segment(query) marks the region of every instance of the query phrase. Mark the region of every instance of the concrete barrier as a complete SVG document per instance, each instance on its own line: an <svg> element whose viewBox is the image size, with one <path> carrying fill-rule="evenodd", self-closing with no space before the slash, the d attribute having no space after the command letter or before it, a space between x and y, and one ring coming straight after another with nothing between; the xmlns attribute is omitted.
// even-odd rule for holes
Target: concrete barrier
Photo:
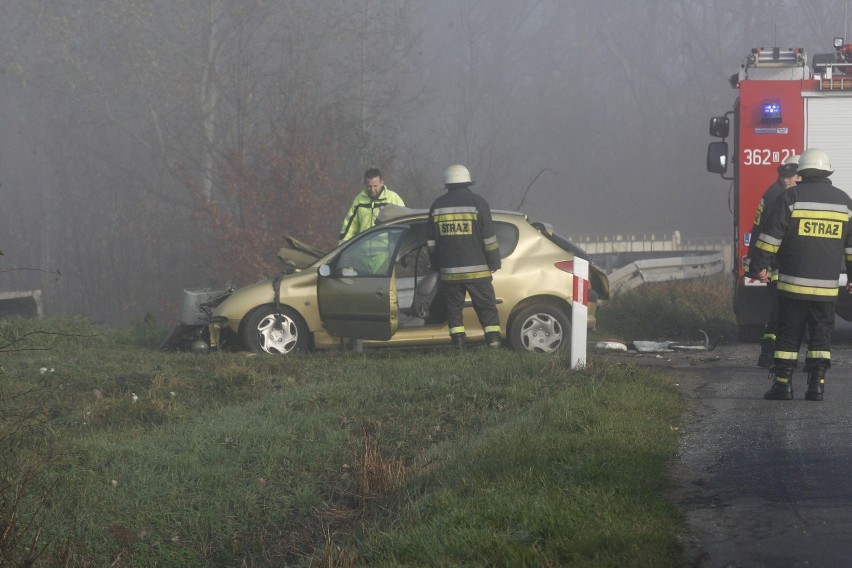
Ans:
<svg viewBox="0 0 852 568"><path fill-rule="evenodd" d="M40 319L44 317L41 297L43 292L39 289L35 290L0 292L0 317L10 317L14 316Z"/></svg>

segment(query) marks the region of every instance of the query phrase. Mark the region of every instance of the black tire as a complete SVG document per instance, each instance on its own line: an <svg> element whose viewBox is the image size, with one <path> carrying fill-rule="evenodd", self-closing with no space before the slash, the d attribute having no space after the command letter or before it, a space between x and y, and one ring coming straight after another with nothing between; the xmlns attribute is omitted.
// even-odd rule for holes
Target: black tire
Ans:
<svg viewBox="0 0 852 568"><path fill-rule="evenodd" d="M266 353L274 355L286 355L307 350L309 343L309 331L301 316L291 308L282 305L277 311L269 305L256 308L246 316L240 327L240 339L247 350L257 353Z"/></svg>
<svg viewBox="0 0 852 568"><path fill-rule="evenodd" d="M527 351L547 354L552 353L566 353L570 352L571 334L571 323L566 313L554 305L548 304L535 304L522 309L512 318L508 334L509 343L512 349L518 351Z"/></svg>

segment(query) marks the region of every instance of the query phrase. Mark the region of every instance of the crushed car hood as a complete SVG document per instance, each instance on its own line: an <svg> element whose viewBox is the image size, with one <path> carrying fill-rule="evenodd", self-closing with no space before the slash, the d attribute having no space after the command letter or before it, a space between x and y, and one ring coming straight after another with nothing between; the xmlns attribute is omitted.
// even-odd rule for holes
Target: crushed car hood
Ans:
<svg viewBox="0 0 852 568"><path fill-rule="evenodd" d="M285 235L285 240L286 244L277 253L278 258L286 265L296 270L301 270L309 266L328 253L327 252L307 244L289 235Z"/></svg>

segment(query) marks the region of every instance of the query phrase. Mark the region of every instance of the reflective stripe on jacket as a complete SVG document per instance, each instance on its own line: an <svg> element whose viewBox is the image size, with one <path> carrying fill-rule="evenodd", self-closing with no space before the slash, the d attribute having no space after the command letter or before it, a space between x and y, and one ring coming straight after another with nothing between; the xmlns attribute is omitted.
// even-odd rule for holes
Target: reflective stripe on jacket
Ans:
<svg viewBox="0 0 852 568"><path fill-rule="evenodd" d="M775 181L764 193L759 203L756 211L752 229L750 234L749 247L746 257L743 262L747 273L750 263L756 249L755 245L761 234L766 221L769 217L772 209L777 199L784 191L784 187L781 181Z"/></svg>
<svg viewBox="0 0 852 568"><path fill-rule="evenodd" d="M828 178L808 178L795 187L785 191L776 203L755 246L750 272L754 274L773 265L773 259L777 259L778 269L778 294L804 300L835 301L838 294L839 276L844 260L848 274L852 274L852 235L849 230L849 221L852 214L852 199L843 191L834 187Z"/></svg>
<svg viewBox="0 0 852 568"><path fill-rule="evenodd" d="M482 197L474 193L466 186L451 186L448 192L435 200L430 209L427 240L432 260L433 269L439 270L442 281L462 283L492 279L492 272L501 266L499 247L494 229L489 205Z"/></svg>

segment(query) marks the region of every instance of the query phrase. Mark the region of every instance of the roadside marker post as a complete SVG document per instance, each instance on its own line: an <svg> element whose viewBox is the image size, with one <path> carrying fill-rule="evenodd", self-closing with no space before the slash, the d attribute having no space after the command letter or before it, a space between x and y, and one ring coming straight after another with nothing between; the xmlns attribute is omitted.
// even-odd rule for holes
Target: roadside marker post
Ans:
<svg viewBox="0 0 852 568"><path fill-rule="evenodd" d="M589 264L586 260L575 257L573 262L574 266L572 318L570 351L571 355L571 369L584 368L586 364L587 346L587 332L588 312Z"/></svg>

